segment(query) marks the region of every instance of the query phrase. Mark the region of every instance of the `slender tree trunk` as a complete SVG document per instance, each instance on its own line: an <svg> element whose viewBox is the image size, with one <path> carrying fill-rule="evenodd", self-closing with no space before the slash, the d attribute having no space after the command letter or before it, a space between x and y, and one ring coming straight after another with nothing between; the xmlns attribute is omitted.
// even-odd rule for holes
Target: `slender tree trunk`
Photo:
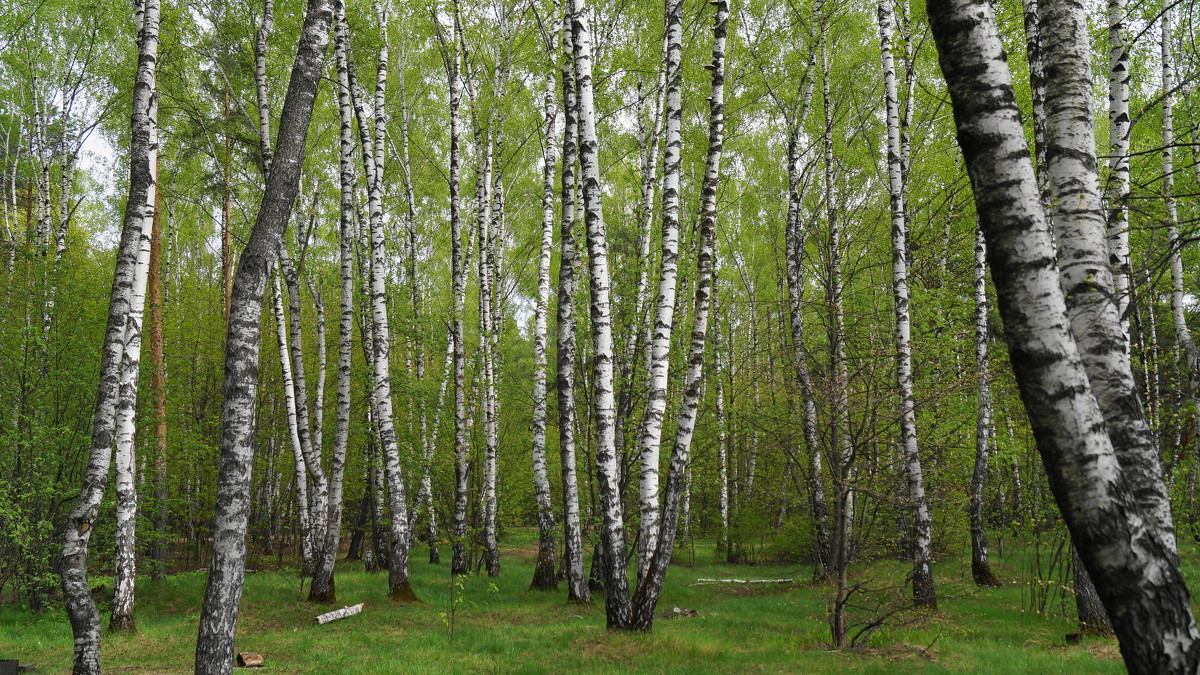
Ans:
<svg viewBox="0 0 1200 675"><path fill-rule="evenodd" d="M849 401L849 379L846 353L841 259L842 253L841 230L835 198L833 131L833 103L830 84L831 72L828 43L829 17L823 0L814 10L819 28L818 55L822 84L822 105L824 116L822 144L823 194L827 232L826 294L827 328L830 356L828 368L832 389L832 420L830 473L833 485L833 527L830 556L832 572L837 576L838 584L830 619L831 632L835 646L842 648L847 647L846 605L850 595L848 572L853 546L855 499L854 485L855 473L853 462L855 455L850 436Z"/></svg>
<svg viewBox="0 0 1200 675"><path fill-rule="evenodd" d="M1126 0L1108 0L1107 7L1109 56L1108 60L1109 82L1109 156L1108 160L1109 174L1106 187L1109 209L1107 216L1108 253L1112 264L1112 275L1120 326L1126 337L1126 347L1128 351L1129 315L1131 292L1131 276L1129 226L1130 168L1130 143L1131 121L1129 111L1130 87L1130 61L1127 30L1128 12Z"/></svg>
<svg viewBox="0 0 1200 675"><path fill-rule="evenodd" d="M339 154L340 184L341 189L339 229L340 309L339 330L336 428L331 468L327 527L321 553L310 587L310 600L330 604L337 601L334 570L340 537L342 506L342 481L349 434L354 310L353 302L354 186L353 152L354 144L352 131L353 115L350 96L348 60L349 38L345 23L344 5L339 3L336 9L335 54L338 76L337 95L340 115Z"/></svg>
<svg viewBox="0 0 1200 675"><path fill-rule="evenodd" d="M948 83L958 130L958 136L972 181L1015 374L1053 492L1081 556L1110 614L1127 666L1133 673L1194 672L1200 663L1200 640L1175 555L1159 528L1147 526L1126 470L1119 464L1089 377L1077 348L1056 266L1050 229L1047 225L1012 89L1011 78L991 5L983 0L929 0L928 11L943 73Z"/></svg>
<svg viewBox="0 0 1200 675"><path fill-rule="evenodd" d="M982 587L997 587L1001 585L990 567L984 512L985 485L987 476L992 408L991 397L988 341L989 337L986 277L986 244L982 230L977 227L975 241L974 287L975 311L975 348L978 378L976 428L976 447L974 468L969 489L969 516L972 551L972 576L976 585Z"/></svg>
<svg viewBox="0 0 1200 675"><path fill-rule="evenodd" d="M150 554L153 563L150 567L151 579L162 580L165 576L167 561L166 539L168 535L168 479L166 462L168 449L166 399L166 367L164 351L164 307L162 234L161 208L156 205L153 221L148 277L148 298L150 321L149 327L151 362L151 388L154 416L152 426L155 453L153 460L155 508L152 518L155 535ZM156 201L160 201L160 192L155 190Z"/></svg>
<svg viewBox="0 0 1200 675"><path fill-rule="evenodd" d="M807 233L802 223L803 213L802 175L804 155L801 145L802 126L810 111L813 94L813 79L807 76L801 88L801 106L789 132L788 161L789 197L785 236L786 264L792 346L796 379L800 392L802 409L801 416L803 435L810 464L808 479L813 527L813 565L814 577L830 575L830 537L828 527L828 514L822 476L822 454L819 446L815 396L805 347L803 305L805 284L803 272Z"/></svg>
<svg viewBox="0 0 1200 675"><path fill-rule="evenodd" d="M322 465L320 444L315 444L308 411L308 394L306 373L303 356L299 275L292 263L285 247L281 247L281 273L287 290L288 304L287 326L290 337L289 354L291 361L291 384L294 394L295 418L300 450L303 454L303 463L312 488L308 505L309 529L301 534L307 542L308 555L304 561L303 576L315 575L318 557L325 540L325 532L328 516L329 484Z"/></svg>
<svg viewBox="0 0 1200 675"><path fill-rule="evenodd" d="M728 562L735 562L730 534L728 458L728 444L724 381L726 369L723 357L723 345L719 318L714 323L715 394L716 398L715 404L717 427L717 452L719 491L719 513L721 530L718 548L724 550Z"/></svg>
<svg viewBox="0 0 1200 675"><path fill-rule="evenodd" d="M452 316L454 381L455 435L455 488L451 574L464 575L469 573L469 563L467 554L469 457L466 402L466 363L464 337L464 313L467 265L462 247L461 208L459 189L461 83L460 78L461 56L461 32L458 1L454 0L454 33L446 55L449 85L450 129L449 173L450 218L452 247L451 257L453 304Z"/></svg>
<svg viewBox="0 0 1200 675"><path fill-rule="evenodd" d="M545 455L547 402L546 391L546 371L547 363L546 346L550 289L550 266L553 247L555 154L554 131L556 124L555 79L550 77L544 99L543 122L544 126L543 151L542 235L538 264L538 292L534 323L534 346L532 460L539 530L539 547L531 587L538 590L558 590L555 576L555 540L554 517Z"/></svg>
<svg viewBox="0 0 1200 675"><path fill-rule="evenodd" d="M232 311L227 332L221 458L219 463L213 553L199 625L195 670L200 674L230 673L233 663L233 646L237 613L244 580L245 538L249 504L250 471L253 457L254 420L263 293L297 194L307 132L328 42L332 11L331 0L309 0L291 78L280 118L274 168L267 176L262 205L235 274L232 292Z"/></svg>
<svg viewBox="0 0 1200 675"><path fill-rule="evenodd" d="M1187 325L1182 248L1186 242L1180 235L1178 207L1175 191L1174 149L1176 142L1174 127L1174 104L1175 70L1172 46L1174 17L1172 9L1166 9L1161 19L1161 34L1162 83L1163 91L1162 114L1163 140L1162 147L1163 191L1168 233L1168 254L1172 288L1171 301L1172 319L1177 341L1186 360L1190 391L1195 405L1197 394L1196 388L1197 370L1200 366L1200 352Z"/></svg>
<svg viewBox="0 0 1200 675"><path fill-rule="evenodd" d="M569 0L575 68L581 182L590 269L590 316L592 324L593 368L593 417L598 490L602 520L601 538L606 574L605 584L607 624L609 628L627 628L631 619L631 609L626 572L626 548L621 500L618 460L615 453L615 415L611 293L606 226L603 218L598 144L592 73L592 46L585 0Z"/></svg>
<svg viewBox="0 0 1200 675"><path fill-rule="evenodd" d="M657 545L660 518L659 473L662 426L667 402L671 340L673 330L678 271L680 182L682 169L682 0L667 0L665 7L666 52L665 67L666 82L664 116L665 122L665 147L662 206L661 264L655 316L649 356L649 382L639 443L640 473L639 488L640 522L638 542L638 580L642 579L648 569L650 557Z"/></svg>
<svg viewBox="0 0 1200 675"><path fill-rule="evenodd" d="M142 230L152 224L155 189L154 160L158 142L154 109L159 19L159 0L145 0L137 5L136 22L139 27L137 72L134 85L132 110L129 189L113 284L110 295L108 319L101 356L100 379L92 421L91 447L79 498L67 521L59 566L65 602L74 637L73 673L97 675L100 671L100 625L98 612L88 584L87 569L88 544L92 527L98 515L111 460L118 404L121 396L121 373L130 314L142 311L134 302L139 271Z"/></svg>
<svg viewBox="0 0 1200 675"><path fill-rule="evenodd" d="M577 411L575 399L575 377L576 339L575 298L578 287L576 272L579 265L579 255L575 242L576 199L577 187L575 174L578 157L578 125L574 57L574 29L571 10L568 4L562 26L562 40L564 55L562 62L562 78L564 125L561 171L561 188L560 259L557 304L557 392L559 412L559 435L560 461L563 490L564 561L568 586L568 602L591 603L591 593L584 570L578 482L576 467L576 439Z"/></svg>
<svg viewBox="0 0 1200 675"><path fill-rule="evenodd" d="M651 630L656 606L673 552L679 522L681 502L686 489L686 474L690 459L691 446L703 388L708 317L716 267L715 260L718 179L723 146L724 120L724 81L725 43L729 12L727 0L717 0L713 29L712 66L708 146L702 189L700 226L693 320L687 371L675 440L665 489L662 524L657 545L647 573L635 592L629 628L644 631Z"/></svg>
<svg viewBox="0 0 1200 675"><path fill-rule="evenodd" d="M309 576L313 568L314 544L307 476L307 460L302 444L297 412L296 390L293 383L292 362L289 357L289 346L286 332L286 321L280 275L276 274L273 279L273 308L284 393L286 417L293 460L297 514L300 531L301 565L301 576Z"/></svg>
<svg viewBox="0 0 1200 675"><path fill-rule="evenodd" d="M890 201L892 228L893 290L895 310L895 342L897 366L897 380L900 402L900 428L908 486L908 506L911 510L913 549L913 569L912 576L914 603L917 607L936 608L937 602L932 570L932 521L925 493L922 467L918 451L911 351L911 320L909 302L907 259L908 255L907 236L908 225L905 198L905 157L903 153L900 108L892 49L895 29L890 0L880 0L877 4L884 80Z"/></svg>
<svg viewBox="0 0 1200 675"><path fill-rule="evenodd" d="M387 24L391 8L376 1L376 17L381 31L374 104L374 139L370 149L373 154L368 193L369 201L370 251L370 296L374 339L372 365L374 376L373 404L376 414L391 513L391 547L389 553L389 594L393 601L410 602L416 599L408 580L409 529L405 489L394 423L391 395L390 354L390 337L387 304L383 211L384 149L386 126L385 98L388 64ZM364 162L370 155L364 147Z"/></svg>

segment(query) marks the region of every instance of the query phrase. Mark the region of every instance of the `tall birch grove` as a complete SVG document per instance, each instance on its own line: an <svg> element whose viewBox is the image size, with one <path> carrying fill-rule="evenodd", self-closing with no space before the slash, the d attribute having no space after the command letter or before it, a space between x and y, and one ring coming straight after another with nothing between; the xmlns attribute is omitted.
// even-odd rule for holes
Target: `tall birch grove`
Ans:
<svg viewBox="0 0 1200 675"><path fill-rule="evenodd" d="M1042 0L722 1L451 0L417 5L386 0L261 0L240 4L9 0L0 13L0 565L0 657L80 673L147 667L221 674L258 657L282 672L338 672L366 662L381 671L575 668L830 671L913 658L974 671L1013 661L1031 670L1125 668L1134 673L1197 672L1200 646L1188 587L1200 567L1197 193L1200 188L1200 18L1187 4Z"/></svg>

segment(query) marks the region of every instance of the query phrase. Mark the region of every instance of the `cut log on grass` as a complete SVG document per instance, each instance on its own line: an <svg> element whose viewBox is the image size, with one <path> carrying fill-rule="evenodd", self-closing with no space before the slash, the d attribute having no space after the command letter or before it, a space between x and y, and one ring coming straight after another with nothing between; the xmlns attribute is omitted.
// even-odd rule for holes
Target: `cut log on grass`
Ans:
<svg viewBox="0 0 1200 675"><path fill-rule="evenodd" d="M255 668L260 668L264 667L264 659L261 654L254 652L241 652L237 654L236 661L238 667Z"/></svg>
<svg viewBox="0 0 1200 675"><path fill-rule="evenodd" d="M748 580L732 578L728 579L698 578L695 585L718 583L753 584L785 584L794 583L794 578L762 579L752 579Z"/></svg>
<svg viewBox="0 0 1200 675"><path fill-rule="evenodd" d="M316 617L315 620L317 624L324 624L358 614L362 611L365 603L360 603L355 605L342 608Z"/></svg>

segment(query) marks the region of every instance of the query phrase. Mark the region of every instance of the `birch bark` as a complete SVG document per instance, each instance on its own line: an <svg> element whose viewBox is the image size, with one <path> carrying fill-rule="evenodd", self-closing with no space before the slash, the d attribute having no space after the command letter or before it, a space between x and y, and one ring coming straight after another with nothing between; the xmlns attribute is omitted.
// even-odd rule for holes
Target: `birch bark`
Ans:
<svg viewBox="0 0 1200 675"><path fill-rule="evenodd" d="M69 515L64 532L59 570L64 598L74 637L73 673L97 675L100 671L100 619L88 582L87 561L91 529L98 515L111 461L118 402L120 398L121 371L127 326L133 308L142 234L151 218L156 187L152 161L157 148L157 133L153 107L157 91L156 72L160 7L158 0L143 0L137 7L135 20L138 26L138 63L132 98L129 195L127 199L113 283L110 294L108 318L102 350L99 383L92 421L91 445L79 499Z"/></svg>
<svg viewBox="0 0 1200 675"><path fill-rule="evenodd" d="M250 471L253 457L254 419L263 293L297 193L307 132L328 42L333 3L329 0L308 1L291 78L280 117L278 139L272 170L267 176L262 205L235 274L232 292L232 309L227 333L221 457L219 464L213 554L199 625L195 665L196 673L230 673L233 663L233 644L238 606L243 586L246 529L249 506Z"/></svg>
<svg viewBox="0 0 1200 675"><path fill-rule="evenodd" d="M557 302L557 393L559 408L559 433L560 461L563 492L564 560L568 585L568 601L590 604L591 594L584 571L578 483L576 468L576 437L577 411L575 399L576 320L574 313L575 296L578 289L577 272L579 258L574 235L577 205L576 167L578 159L578 130L572 13L568 0L561 31L564 56L562 63L562 81L564 124L561 170L561 186L560 259Z"/></svg>
<svg viewBox="0 0 1200 675"><path fill-rule="evenodd" d="M1040 21L1044 58L1055 67L1047 69L1047 173L1054 209L1052 219L1059 251L1061 280L1077 342L1093 391L1104 414L1105 423L1120 465L1137 499L1147 526L1155 530L1169 551L1176 551L1175 535L1156 444L1144 414L1132 373L1127 332L1122 326L1120 303L1116 295L1105 232L1105 223L1099 190L1091 112L1090 44L1085 9L1071 0L1042 0Z"/></svg>
<svg viewBox="0 0 1200 675"><path fill-rule="evenodd" d="M618 458L615 453L615 406L613 386L613 348L610 274L607 253L607 235L603 217L598 144L592 73L591 37L585 0L569 0L569 12L572 30L578 116L581 183L589 258L593 360L593 425L595 437L596 478L602 521L601 538L604 556L607 624L609 628L627 628L632 617L626 573L626 548L619 482Z"/></svg>
<svg viewBox="0 0 1200 675"><path fill-rule="evenodd" d="M461 216L461 200L459 194L460 128L461 85L460 80L461 54L459 50L461 30L458 1L454 0L454 34L451 41L447 65L449 84L450 130L449 174L450 217L452 248L452 275L453 309L452 314L454 383L455 435L455 495L453 521L452 574L463 575L470 571L466 551L469 466L469 449L467 437L466 390L466 364L464 338L464 310L466 287L466 264L462 247Z"/></svg>
<svg viewBox="0 0 1200 675"><path fill-rule="evenodd" d="M900 109L892 47L895 29L890 0L878 0L877 11L884 79L885 105L887 121L887 147L892 237L892 269L895 321L895 341L897 368L897 380L900 402L900 429L908 486L908 506L911 510L913 547L913 567L912 576L914 603L917 607L936 608L937 603L932 571L932 521L925 493L922 467L918 451L911 351L911 320L909 302L907 259L908 255L907 234L908 226L905 200L906 156L902 147Z"/></svg>
<svg viewBox="0 0 1200 675"><path fill-rule="evenodd" d="M676 434L665 489L662 524L656 548L648 569L633 598L629 628L648 632L652 627L654 613L674 548L679 523L681 503L686 489L686 474L690 459L691 445L704 384L704 369L709 310L715 272L715 249L717 210L717 192L720 164L723 148L724 124L725 45L729 11L728 0L717 0L713 26L712 69L708 139L708 149L702 186L699 243L697 253L697 269L692 328L687 371Z"/></svg>
<svg viewBox="0 0 1200 675"><path fill-rule="evenodd" d="M532 461L539 530L539 548L531 587L540 590L556 590L554 517L545 455L547 402L546 391L546 373L547 361L546 346L550 289L550 265L553 246L555 153L554 132L556 124L555 78L551 76L544 96L543 111L544 132L542 153L543 169L542 212L542 231L538 265L537 305L535 309L534 332Z"/></svg>
<svg viewBox="0 0 1200 675"><path fill-rule="evenodd" d="M664 113L665 125L665 147L662 204L661 264L655 316L649 356L649 382L639 443L640 472L639 483L640 525L638 541L638 581L645 576L651 555L656 547L660 520L659 470L662 427L667 401L671 340L674 323L679 250L679 195L682 170L682 0L668 0L665 5L666 57L665 75L666 81Z"/></svg>
<svg viewBox="0 0 1200 675"><path fill-rule="evenodd" d="M354 189L352 106L350 98L348 60L349 36L346 28L344 3L336 6L335 53L337 76L337 95L340 119L339 140L340 199L339 236L340 307L337 380L336 424L329 485L328 522L318 564L310 586L310 600L330 604L336 602L335 564L340 538L342 507L342 482L350 428L351 382L354 311L353 297Z"/></svg>
<svg viewBox="0 0 1200 675"><path fill-rule="evenodd" d="M1107 240L1120 326L1126 337L1126 350L1128 346L1131 287L1129 224L1130 172L1130 144L1131 122L1129 110L1130 90L1130 60L1128 44L1128 12L1126 0L1108 0L1107 9L1109 53L1108 57L1109 85L1109 154L1108 162L1109 174L1106 187L1109 210L1107 217Z"/></svg>
<svg viewBox="0 0 1200 675"><path fill-rule="evenodd" d="M983 0L930 0L927 8L942 70L949 86L961 146L967 161L1015 373L1053 491L1073 538L1111 616L1127 666L1134 673L1195 671L1200 660L1199 638L1175 555L1157 528L1147 526L1126 473L1119 463L1079 353L1055 263L1053 242L1041 203L1012 88L1011 78L991 5Z"/></svg>
<svg viewBox="0 0 1200 675"><path fill-rule="evenodd" d="M972 549L972 573L975 584L981 587L995 587L1000 585L990 566L984 509L984 494L988 465L992 407L991 398L988 341L989 337L986 277L986 243L982 229L977 226L974 251L975 349L978 381L977 390L976 447L974 467L969 490L969 518Z"/></svg>

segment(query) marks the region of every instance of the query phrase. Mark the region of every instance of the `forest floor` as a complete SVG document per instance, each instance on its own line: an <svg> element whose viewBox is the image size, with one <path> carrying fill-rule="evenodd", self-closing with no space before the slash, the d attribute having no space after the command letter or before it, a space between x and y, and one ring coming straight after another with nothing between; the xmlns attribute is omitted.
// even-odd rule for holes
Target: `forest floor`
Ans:
<svg viewBox="0 0 1200 675"><path fill-rule="evenodd" d="M994 558L1004 587L979 591L971 582L968 561L942 558L936 568L940 600L938 610L894 613L871 637L864 649L831 650L826 608L833 587L809 584L809 565L729 565L717 561L712 540L683 541L659 603L659 614L677 607L698 611L698 616L656 620L653 634L607 633L602 601L589 607L565 603L565 594L529 591L537 531L510 530L502 550L503 575L493 580L484 575L463 578L456 593L461 597L450 628L449 548L443 548L443 565L427 565L425 547L414 549L410 568L413 587L422 603L394 606L386 597L386 573L364 573L360 562L339 563L337 575L338 604L328 608L308 603L294 571L264 571L247 575L235 649L263 654L267 671L286 673L510 673L613 672L812 673L880 672L1062 673L1125 672L1114 639L1088 637L1079 645L1066 645L1065 636L1077 628L1063 613L1068 600L1054 581L1029 585L1030 554ZM139 579L136 634L104 634L102 658L106 672L190 673L206 574L192 571L159 582ZM0 610L0 657L36 664L38 673L69 672L73 639L62 609L38 615L10 607ZM865 593L855 619L864 620L903 600L904 565L885 560L856 564L854 581L874 590ZM319 627L313 618L329 609L365 602L362 614ZM799 583L762 585L696 583L699 578L794 579ZM1185 575L1197 579L1196 551L1185 551ZM1045 597L1047 612L1030 609ZM93 585L112 582L94 577Z"/></svg>

